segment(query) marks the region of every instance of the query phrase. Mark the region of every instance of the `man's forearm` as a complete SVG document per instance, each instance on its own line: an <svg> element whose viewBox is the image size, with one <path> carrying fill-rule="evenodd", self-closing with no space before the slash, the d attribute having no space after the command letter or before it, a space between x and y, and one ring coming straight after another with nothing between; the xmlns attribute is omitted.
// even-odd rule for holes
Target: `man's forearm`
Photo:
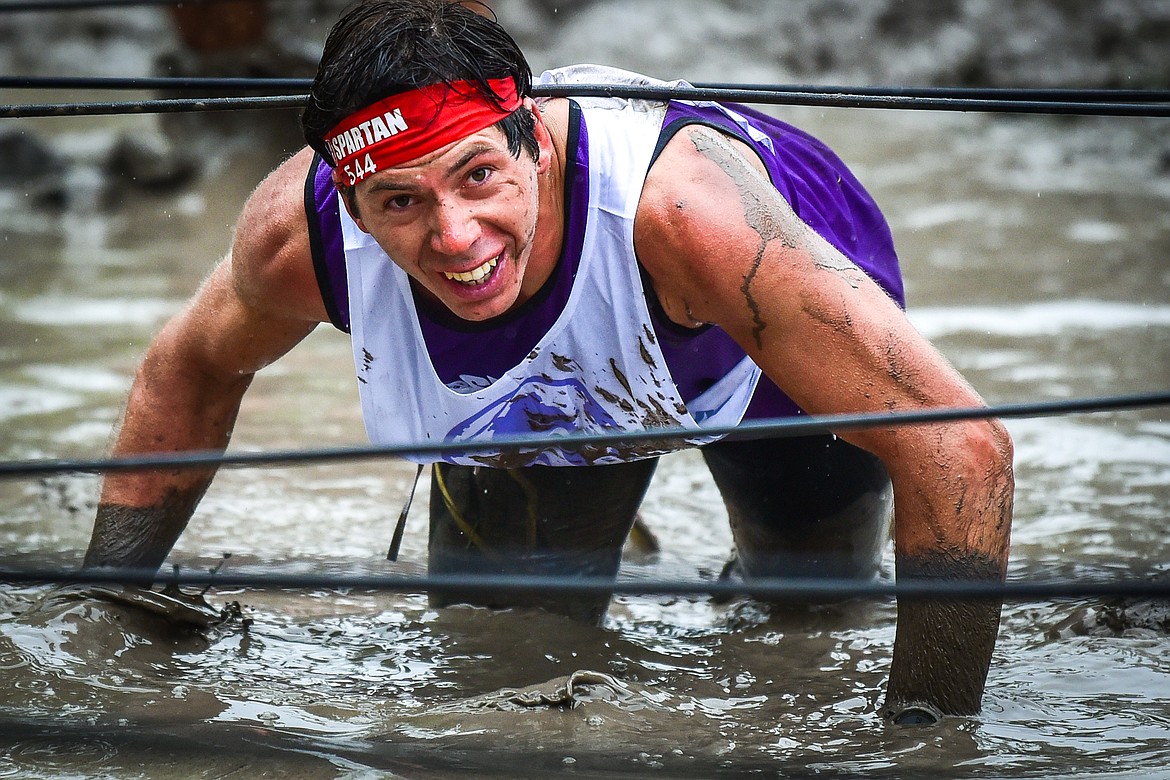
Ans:
<svg viewBox="0 0 1170 780"><path fill-rule="evenodd" d="M201 467L186 469L154 469L111 474L105 480L84 565L89 567L158 568L185 527L214 476L215 468ZM115 455L179 452L186 450L222 449L227 445L242 391L222 397L232 410L229 414L206 414L200 411L209 406L177 403L167 416L159 416L155 405L134 406L135 392L115 451Z"/></svg>
<svg viewBox="0 0 1170 780"><path fill-rule="evenodd" d="M119 456L148 453L170 453L194 450L217 450L227 447L244 392L251 381L247 374L224 382L189 370L163 350L151 351L135 379L114 453ZM88 567L159 567L180 535L214 476L215 469L202 466L195 468L150 469L109 474L105 480L89 547L83 563Z"/></svg>
<svg viewBox="0 0 1170 780"><path fill-rule="evenodd" d="M107 503L99 504L89 547L84 560L84 567L158 568L185 527L199 500L211 480L210 475L199 484L169 491L162 500L153 506L137 507Z"/></svg>
<svg viewBox="0 0 1170 780"><path fill-rule="evenodd" d="M1014 490L1011 440L998 422L989 422L985 427L973 426L969 438L937 436L938 449L914 460L912 469L903 469L895 480L895 520L896 572L899 581L1003 581L1007 571ZM997 635L1002 604L996 599L899 599L897 632L884 712L893 716L910 704L929 705L943 714L968 715L978 714Z"/></svg>
<svg viewBox="0 0 1170 780"><path fill-rule="evenodd" d="M973 715L978 713L999 627L1001 602L993 599L899 599L897 627L892 664L883 714L891 717L909 705L930 705L944 714ZM938 554L902 557L897 563L899 581L930 579L999 581L1002 569L1001 563L975 554L961 561Z"/></svg>

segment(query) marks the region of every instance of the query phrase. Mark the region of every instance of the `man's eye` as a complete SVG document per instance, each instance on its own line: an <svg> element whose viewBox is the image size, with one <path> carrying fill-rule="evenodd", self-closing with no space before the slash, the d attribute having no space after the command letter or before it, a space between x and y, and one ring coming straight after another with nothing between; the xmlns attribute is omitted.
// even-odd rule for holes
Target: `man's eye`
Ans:
<svg viewBox="0 0 1170 780"><path fill-rule="evenodd" d="M393 210L399 210L404 209L410 206L412 202L411 196L406 195L398 195L387 200L386 205L387 208Z"/></svg>
<svg viewBox="0 0 1170 780"><path fill-rule="evenodd" d="M479 167L471 171L469 175L469 180L474 183L482 183L487 180L490 174L489 168L485 167Z"/></svg>

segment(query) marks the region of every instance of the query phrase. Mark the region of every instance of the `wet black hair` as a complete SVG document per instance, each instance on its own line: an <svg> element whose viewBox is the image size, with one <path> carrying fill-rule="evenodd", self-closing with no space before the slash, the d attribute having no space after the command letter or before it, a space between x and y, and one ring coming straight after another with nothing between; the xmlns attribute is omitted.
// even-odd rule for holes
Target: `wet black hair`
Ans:
<svg viewBox="0 0 1170 780"><path fill-rule="evenodd" d="M334 162L323 138L332 128L359 109L396 94L439 83L470 82L484 98L499 106L500 101L488 84L489 79L512 78L519 96L527 97L531 90L531 69L516 42L495 20L485 5L482 14L452 0L364 0L347 10L329 32L301 119L304 138L327 162ZM535 119L529 110L523 106L498 122L512 156L518 157L523 149L535 160L539 152L535 134Z"/></svg>

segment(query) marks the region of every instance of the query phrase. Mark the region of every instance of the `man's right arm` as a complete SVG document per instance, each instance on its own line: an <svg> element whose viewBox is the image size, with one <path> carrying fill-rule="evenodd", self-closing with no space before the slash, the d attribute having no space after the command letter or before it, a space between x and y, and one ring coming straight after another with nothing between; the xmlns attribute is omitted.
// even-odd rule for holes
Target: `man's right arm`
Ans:
<svg viewBox="0 0 1170 780"><path fill-rule="evenodd" d="M306 149L276 169L254 192L242 210L230 251L180 313L170 320L151 344L132 384L125 415L113 452L114 456L224 449L229 442L242 398L255 373L290 350L327 317L313 273L302 188L313 156ZM109 473L104 482L85 567L156 568L163 562L214 476L214 468L171 468Z"/></svg>

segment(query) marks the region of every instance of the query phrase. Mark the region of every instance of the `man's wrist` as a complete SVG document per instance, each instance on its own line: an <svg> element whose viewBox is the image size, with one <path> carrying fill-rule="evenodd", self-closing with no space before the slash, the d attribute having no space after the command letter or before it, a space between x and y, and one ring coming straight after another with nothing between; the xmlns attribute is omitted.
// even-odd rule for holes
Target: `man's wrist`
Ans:
<svg viewBox="0 0 1170 780"><path fill-rule="evenodd" d="M885 719L895 725L935 725L943 718L943 713L936 707L928 702L922 701L913 701L911 702L900 702L895 705L887 706L882 713Z"/></svg>

